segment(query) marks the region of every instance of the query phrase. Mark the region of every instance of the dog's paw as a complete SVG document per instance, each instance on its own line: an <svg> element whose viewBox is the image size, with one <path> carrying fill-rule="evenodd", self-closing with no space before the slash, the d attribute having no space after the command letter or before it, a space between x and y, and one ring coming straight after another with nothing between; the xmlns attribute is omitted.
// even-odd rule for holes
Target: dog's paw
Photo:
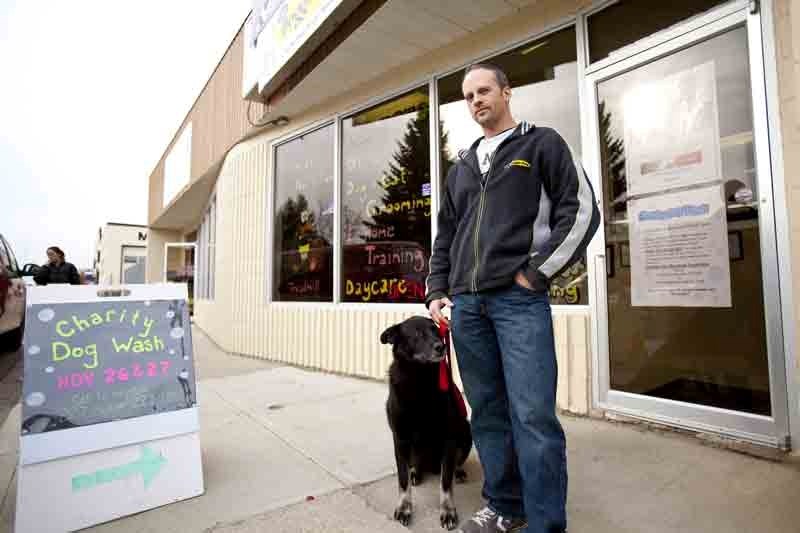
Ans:
<svg viewBox="0 0 800 533"><path fill-rule="evenodd" d="M412 485L413 486L417 486L421 483L423 479L423 475L419 472L418 472L416 468L412 468L410 471L410 481Z"/></svg>
<svg viewBox="0 0 800 533"><path fill-rule="evenodd" d="M455 507L442 507L440 514L440 523L442 527L448 530L453 530L457 527L458 521L458 516Z"/></svg>
<svg viewBox="0 0 800 533"><path fill-rule="evenodd" d="M454 473L454 477L456 482L459 483L465 483L467 480L467 474L465 470L461 468L457 468Z"/></svg>
<svg viewBox="0 0 800 533"><path fill-rule="evenodd" d="M411 522L412 510L412 506L410 501L404 501L394 509L394 519L399 522L404 526L408 526Z"/></svg>

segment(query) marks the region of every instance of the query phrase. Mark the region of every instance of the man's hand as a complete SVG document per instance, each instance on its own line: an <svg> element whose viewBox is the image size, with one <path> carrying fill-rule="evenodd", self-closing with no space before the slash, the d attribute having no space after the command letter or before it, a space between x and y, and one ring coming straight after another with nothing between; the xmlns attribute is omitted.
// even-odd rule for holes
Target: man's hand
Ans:
<svg viewBox="0 0 800 533"><path fill-rule="evenodd" d="M429 306L429 310L431 317L437 325L443 320L445 324L449 324L449 320L442 314L442 310L447 307L452 307L453 305L450 299L446 297L442 297L431 301Z"/></svg>
<svg viewBox="0 0 800 533"><path fill-rule="evenodd" d="M517 284L522 286L530 290L534 290L532 286L526 277L522 273L522 271L517 271L514 280Z"/></svg>

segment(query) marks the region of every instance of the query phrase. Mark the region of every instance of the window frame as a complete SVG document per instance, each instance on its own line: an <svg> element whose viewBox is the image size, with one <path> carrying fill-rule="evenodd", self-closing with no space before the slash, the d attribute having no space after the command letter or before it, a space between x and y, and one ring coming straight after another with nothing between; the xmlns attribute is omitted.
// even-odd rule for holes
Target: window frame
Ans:
<svg viewBox="0 0 800 533"><path fill-rule="evenodd" d="M629 58L634 53L639 53L657 46L662 43L691 32L716 20L740 11L748 6L749 0L732 0L704 12L683 20L670 27L660 30L634 42L614 50L613 54L595 62L590 63L589 34L589 17L619 2L621 0L603 0L594 4L579 15L585 36L581 53L584 59L585 69L585 76Z"/></svg>
<svg viewBox="0 0 800 533"><path fill-rule="evenodd" d="M9 242L3 237L3 241L5 245L6 251L9 261L9 266L13 273L15 277L19 277L21 269L19 263L11 246Z"/></svg>
<svg viewBox="0 0 800 533"><path fill-rule="evenodd" d="M195 253L195 296L196 300L215 301L215 281L216 231L218 212L218 196L215 188L212 192L203 210L203 217L197 231Z"/></svg>
<svg viewBox="0 0 800 533"><path fill-rule="evenodd" d="M9 249L4 238L0 236L0 253L3 257L0 257L0 268L5 268L9 273L13 272L15 274L17 273L13 269L11 256L8 250ZM2 258L6 258L4 262Z"/></svg>
<svg viewBox="0 0 800 533"><path fill-rule="evenodd" d="M266 217L267 229L265 237L265 250L268 257L265 280L265 296L264 301L269 305L288 307L333 307L337 302L338 285L336 277L341 259L339 230L341 217L339 205L340 185L341 172L338 160L339 154L337 147L340 142L338 122L335 118L328 117L319 121L314 122L290 133L272 140L269 145L269 152L271 160L268 165L269 173L266 190ZM333 158L333 200L334 204L333 251L333 293L331 302L297 301L289 301L277 300L273 297L275 284L275 258L273 253L275 245L275 218L277 214L275 193L278 179L277 170L277 151L280 146L287 144L299 138L329 126L333 127L333 143L330 154Z"/></svg>
<svg viewBox="0 0 800 533"><path fill-rule="evenodd" d="M144 265L145 267L145 273L146 275L147 262L147 253L146 255L147 245L120 245L120 266L119 279L121 284L128 284L124 281L125 277L125 257L143 257L145 261ZM145 250L145 254L142 256L125 256L125 249L134 249ZM145 275L145 281L142 283L146 283L146 277Z"/></svg>
<svg viewBox="0 0 800 533"><path fill-rule="evenodd" d="M421 91L427 87L428 93L430 141L429 146L429 158L437 153L434 149L434 131L438 136L438 128L432 129L437 122L432 122L432 108L434 101L431 96L436 87L433 77L428 77L415 83L409 84L400 89L358 105L337 116L338 134L337 144L339 147L338 160L336 165L339 170L338 182L340 190L343 182L344 172L342 168L344 161L343 130L343 122L365 111L391 101L414 91ZM346 302L342 300L343 270L343 243L341 239L342 229L341 222L336 230L340 240L337 250L340 254L337 263L339 267L338 277L334 282L339 291L337 300L333 301L340 306L356 306L361 309L373 309L383 306L393 309L408 309L419 310L421 305L425 309L424 303L363 302ZM435 238L434 225L439 206L438 198L439 190L437 184L434 190L434 184L438 175L438 164L434 175L434 168L430 160L431 200L431 227L430 242L432 251ZM337 209L338 215L341 219L341 209Z"/></svg>

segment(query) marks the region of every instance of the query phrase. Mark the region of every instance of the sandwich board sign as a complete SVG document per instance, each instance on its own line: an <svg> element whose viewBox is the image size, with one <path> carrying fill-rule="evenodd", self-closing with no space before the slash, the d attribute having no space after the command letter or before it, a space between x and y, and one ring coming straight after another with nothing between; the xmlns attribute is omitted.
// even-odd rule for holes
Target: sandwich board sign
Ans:
<svg viewBox="0 0 800 533"><path fill-rule="evenodd" d="M61 286L31 287L28 292L25 328L22 408L15 529L17 533L43 533L72 531L195 496L204 493L199 435L199 422L187 290L184 284L133 285L115 291L95 286Z"/></svg>

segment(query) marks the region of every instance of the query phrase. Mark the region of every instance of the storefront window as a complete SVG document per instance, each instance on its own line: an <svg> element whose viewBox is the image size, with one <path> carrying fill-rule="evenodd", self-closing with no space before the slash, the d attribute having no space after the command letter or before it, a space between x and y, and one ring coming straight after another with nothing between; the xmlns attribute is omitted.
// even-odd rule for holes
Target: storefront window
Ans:
<svg viewBox="0 0 800 533"><path fill-rule="evenodd" d="M570 27L486 60L503 69L508 76L512 89L511 107L514 118L518 121L525 120L538 126L553 127L579 155L581 151L577 67L576 37L574 27ZM463 71L459 71L439 80L440 116L442 127L442 147L441 167L442 191L447 172L458 156L459 151L470 147L475 140L482 136L481 129L471 118L461 90ZM550 291L552 304L588 304L585 258L554 279Z"/></svg>
<svg viewBox="0 0 800 533"><path fill-rule="evenodd" d="M367 303L384 302L418 303L424 301L425 286L431 247L431 203L429 113L428 88L423 87L344 119L342 123L343 166L342 191L343 270L342 301Z"/></svg>
<svg viewBox="0 0 800 533"><path fill-rule="evenodd" d="M333 155L334 129L332 124L300 136L278 146L275 152L276 164L275 207L276 211L274 235L275 258L273 297L275 301L333 301L333 254L332 250L334 214L334 159Z"/></svg>
<svg viewBox="0 0 800 533"><path fill-rule="evenodd" d="M651 3L632 0L621 0L587 18L590 62L595 62L610 56L614 51L693 16L700 14L716 6L726 3L727 0L673 0L669 2L660 2L656 10Z"/></svg>
<svg viewBox="0 0 800 533"><path fill-rule="evenodd" d="M197 275L198 279L197 292L198 298L214 300L215 296L215 264L217 205L217 198L215 193L206 209L202 223L196 235L197 245Z"/></svg>
<svg viewBox="0 0 800 533"><path fill-rule="evenodd" d="M138 284L145 283L146 271L146 259L147 251L146 247L132 246L122 246L122 271L121 282L124 284Z"/></svg>
<svg viewBox="0 0 800 533"><path fill-rule="evenodd" d="M166 243L166 262L165 281L169 283L184 283L187 285L189 300L189 312L193 315L195 268L195 250L196 244L190 242Z"/></svg>

